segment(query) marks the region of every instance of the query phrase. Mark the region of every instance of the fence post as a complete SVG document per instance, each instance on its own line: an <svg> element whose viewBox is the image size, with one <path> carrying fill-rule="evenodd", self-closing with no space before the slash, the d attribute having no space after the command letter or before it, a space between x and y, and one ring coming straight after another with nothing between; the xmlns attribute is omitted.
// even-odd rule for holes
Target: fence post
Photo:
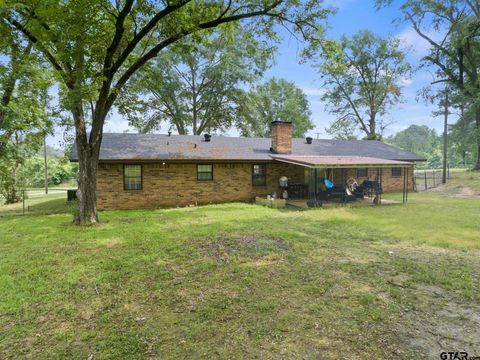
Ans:
<svg viewBox="0 0 480 360"><path fill-rule="evenodd" d="M25 190L22 190L22 201L23 211L23 215L25 215Z"/></svg>
<svg viewBox="0 0 480 360"><path fill-rule="evenodd" d="M425 189L423 190L427 190L428 189L427 184L427 173L425 169L424 172L425 185Z"/></svg>
<svg viewBox="0 0 480 360"><path fill-rule="evenodd" d="M436 183L434 182L436 181L435 177L436 175L435 174L435 170L433 170L432 172L433 176L432 174L433 180L433 187L436 187Z"/></svg>

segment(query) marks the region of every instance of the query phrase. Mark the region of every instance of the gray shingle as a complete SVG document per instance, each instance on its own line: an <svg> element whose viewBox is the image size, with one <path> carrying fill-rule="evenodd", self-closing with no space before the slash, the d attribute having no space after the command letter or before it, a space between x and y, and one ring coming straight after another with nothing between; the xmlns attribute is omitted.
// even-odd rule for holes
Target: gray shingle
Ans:
<svg viewBox="0 0 480 360"><path fill-rule="evenodd" d="M217 136L212 136L211 142L204 142L203 136L183 135L143 134L119 133L104 133L100 154L100 161L125 161L144 160L148 161L177 160L187 161L204 160L234 161L245 160L251 160L266 161L271 160L270 153L271 138L252 138ZM416 161L423 161L424 159L417 155L377 141L369 140L338 140L314 139L312 144L307 144L304 139L292 139L292 155L360 156L374 157L393 160ZM78 160L75 145L71 152L70 160L74 161Z"/></svg>

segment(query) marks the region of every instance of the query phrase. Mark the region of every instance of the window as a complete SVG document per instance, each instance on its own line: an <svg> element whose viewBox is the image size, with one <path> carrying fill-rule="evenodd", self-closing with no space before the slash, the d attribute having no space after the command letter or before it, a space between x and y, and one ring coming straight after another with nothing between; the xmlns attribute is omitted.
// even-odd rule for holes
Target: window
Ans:
<svg viewBox="0 0 480 360"><path fill-rule="evenodd" d="M402 168L400 167L393 167L391 173L392 177L398 177L402 176Z"/></svg>
<svg viewBox="0 0 480 360"><path fill-rule="evenodd" d="M142 165L124 165L124 190L142 190Z"/></svg>
<svg viewBox="0 0 480 360"><path fill-rule="evenodd" d="M368 169L366 168L358 168L356 171L356 177L367 177L368 175Z"/></svg>
<svg viewBox="0 0 480 360"><path fill-rule="evenodd" d="M255 186L265 186L266 184L266 164L253 164L252 167L252 185Z"/></svg>
<svg viewBox="0 0 480 360"><path fill-rule="evenodd" d="M197 165L197 180L202 180L200 181L209 180L213 180L213 165L209 164L211 165Z"/></svg>

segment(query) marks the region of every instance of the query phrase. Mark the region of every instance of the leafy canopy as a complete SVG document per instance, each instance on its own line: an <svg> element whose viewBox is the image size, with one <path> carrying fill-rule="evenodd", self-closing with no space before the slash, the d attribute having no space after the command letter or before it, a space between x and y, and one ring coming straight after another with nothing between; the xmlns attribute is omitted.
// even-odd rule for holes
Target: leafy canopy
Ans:
<svg viewBox="0 0 480 360"><path fill-rule="evenodd" d="M20 169L26 158L36 151L41 145L45 135L52 130L52 122L48 113L50 98L48 93L51 83L50 73L43 71L38 52L34 51L31 44L25 41L20 37L7 31L4 24L0 23L0 61L0 192L7 203L12 203L20 200L19 189L24 186L23 178L20 173Z"/></svg>
<svg viewBox="0 0 480 360"><path fill-rule="evenodd" d="M423 59L423 66L433 68L436 76L435 83L444 83L451 91L450 98L454 106L460 109L461 115L461 123L456 128L457 139L464 137L474 140L469 150L477 155L474 169L480 169L480 2L476 0L405 0L400 4L403 12L403 20L410 23L415 32L429 44L429 51ZM378 7L392 4L392 0L376 0ZM465 152L465 146L470 140L459 146L460 151Z"/></svg>
<svg viewBox="0 0 480 360"><path fill-rule="evenodd" d="M108 1L100 0L5 0L0 9L0 18L9 28L31 42L55 71L56 77L61 89L61 104L72 114L75 128L75 139L79 161L79 199L75 222L79 224L96 223L98 219L96 208L96 172L105 121L119 95L135 73L170 46L189 36L195 43L210 35L213 29L220 27L234 31L230 24L242 21L242 26L267 37L274 34L277 26L284 26L294 33L308 40L312 50L319 46L318 37L322 34L320 22L331 12L317 0L250 0L228 1L220 0L204 1L182 0L161 1L139 0Z"/></svg>
<svg viewBox="0 0 480 360"><path fill-rule="evenodd" d="M403 149L425 157L427 159L426 163L420 163L416 166L431 168L435 168L441 165L442 153L442 141L434 129L430 129L427 125L412 125L407 128L387 138L386 141L393 145Z"/></svg>
<svg viewBox="0 0 480 360"><path fill-rule="evenodd" d="M120 98L120 112L128 118L131 124L141 132L147 132L160 129L165 123L170 129L174 128L180 134L186 134L190 131L197 135L205 131L223 131L229 128L237 118L238 104L243 92L242 87L257 80L270 63L275 49L275 44L270 40L261 39L252 31L244 30L236 24L234 32L219 31L197 43L188 38L162 53L134 77L126 89L125 95Z"/></svg>
<svg viewBox="0 0 480 360"><path fill-rule="evenodd" d="M401 101L402 80L410 75L411 67L405 60L405 53L400 44L400 40L393 38L381 38L364 29L350 38L343 36L336 47L331 48L334 53L316 66L323 80L326 91L322 98L331 114L335 115L336 119L327 130L331 134L344 138L355 137L358 131L362 132L367 139L380 139L385 128L388 124L384 118L391 107Z"/></svg>
<svg viewBox="0 0 480 360"><path fill-rule="evenodd" d="M274 77L265 83L257 86L246 94L244 99L237 126L243 136L269 137L271 133L271 122L276 121L293 122L293 137L303 137L307 131L311 130L314 126L311 119L311 113L308 100L302 90L296 87L294 83L281 78L279 79Z"/></svg>

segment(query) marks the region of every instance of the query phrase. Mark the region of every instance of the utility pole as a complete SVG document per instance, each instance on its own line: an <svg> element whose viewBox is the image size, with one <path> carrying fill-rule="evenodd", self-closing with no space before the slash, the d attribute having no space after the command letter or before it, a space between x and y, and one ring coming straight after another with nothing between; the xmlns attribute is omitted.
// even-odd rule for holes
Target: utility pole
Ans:
<svg viewBox="0 0 480 360"><path fill-rule="evenodd" d="M48 168L47 155L46 138L46 134L44 137L44 145L43 143L44 151L44 168L45 166L44 178L45 194L48 194Z"/></svg>
<svg viewBox="0 0 480 360"><path fill-rule="evenodd" d="M449 106L448 91L445 91L444 108L444 123L443 144L443 164L442 183L446 185L447 177L447 171L448 139L448 108Z"/></svg>

